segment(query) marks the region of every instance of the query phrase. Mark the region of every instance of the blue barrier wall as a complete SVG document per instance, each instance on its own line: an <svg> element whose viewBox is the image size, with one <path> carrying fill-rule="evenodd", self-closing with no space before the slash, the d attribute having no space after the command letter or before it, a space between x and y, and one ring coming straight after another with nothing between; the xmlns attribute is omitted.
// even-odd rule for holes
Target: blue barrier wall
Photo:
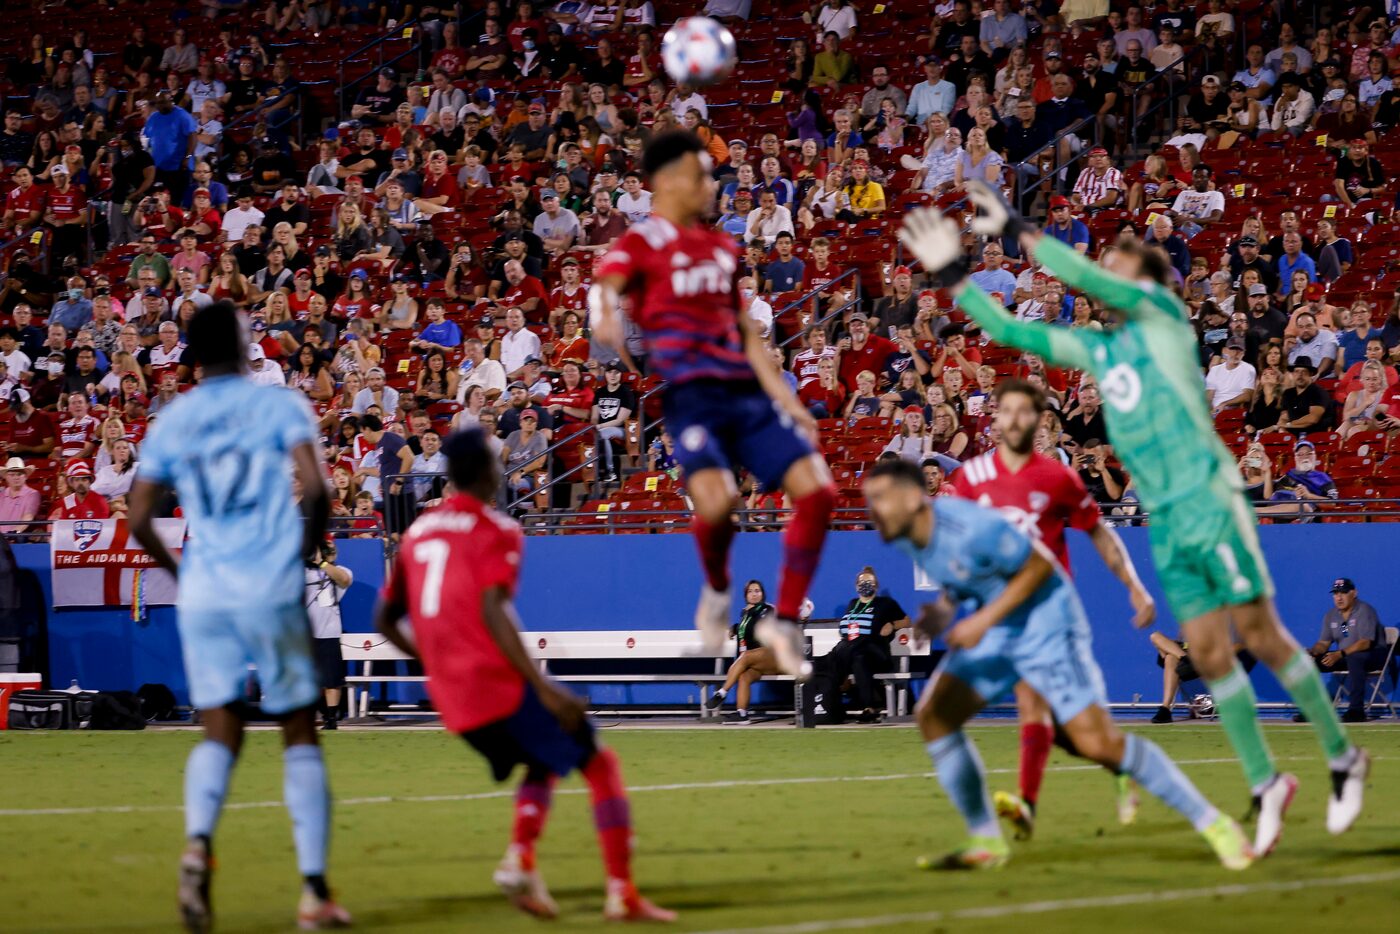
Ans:
<svg viewBox="0 0 1400 934"><path fill-rule="evenodd" d="M529 537L518 603L526 625L535 630L669 629L690 627L700 576L693 543L686 535ZM1322 615L1330 606L1329 584L1337 575L1355 578L1361 598L1375 605L1384 622L1394 625L1400 614L1400 575L1393 570L1393 556L1400 541L1400 524L1329 524L1264 527L1259 531L1279 588L1279 604L1288 626L1305 646L1316 638ZM132 689L144 682L166 682L183 698L184 681L172 608L157 608L145 625L134 624L118 611L48 611L52 683L64 687L75 677L84 688ZM1071 535L1072 563L1094 628L1095 647L1113 702L1129 702L1136 693L1155 703L1160 693L1161 676L1145 634L1131 628L1131 611L1121 586L1104 568L1085 535ZM920 602L908 561L869 532L842 532L829 535L822 567L812 593L818 616L838 616L853 594L855 573L867 563L876 570L883 589L913 613ZM383 575L381 549L377 542L350 540L341 543L341 559L355 572L356 582L344 604L347 631L369 630L371 605ZM733 566L736 582L758 577L774 595L781 542L778 533L747 533L736 537ZM1160 629L1174 635L1176 626L1162 600L1151 563L1146 529L1119 530L1161 607ZM22 567L35 570L48 593L48 554L46 545L23 545L14 549ZM1285 700L1273 679L1258 668L1254 677L1262 701Z"/></svg>

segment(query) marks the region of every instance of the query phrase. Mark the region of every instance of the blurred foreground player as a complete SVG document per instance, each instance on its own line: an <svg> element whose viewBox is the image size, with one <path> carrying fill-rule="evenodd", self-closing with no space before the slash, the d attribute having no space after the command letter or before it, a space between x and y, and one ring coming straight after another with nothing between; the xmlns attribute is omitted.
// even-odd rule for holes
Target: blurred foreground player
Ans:
<svg viewBox="0 0 1400 934"><path fill-rule="evenodd" d="M396 647L423 660L430 695L448 730L459 734L488 760L496 781L504 781L519 764L527 769L516 799L512 842L492 878L518 908L537 917L554 918L558 910L535 866L535 845L545 826L556 780L578 769L588 784L607 877L605 920L673 922L676 916L641 897L631 879L631 817L617 754L599 744L582 700L540 673L524 650L512 600L521 561L522 537L518 524L488 507L500 485L498 464L482 431L475 427L452 434L443 445L454 494L423 515L407 530L375 614L376 626ZM411 639L398 626L405 616L411 621Z"/></svg>
<svg viewBox="0 0 1400 934"><path fill-rule="evenodd" d="M802 681L810 675L796 621L819 560L836 493L827 465L815 451L816 425L811 415L783 379L751 318L740 310L736 285L737 255L731 239L702 222L714 203L714 182L706 148L694 134L676 130L656 136L646 148L642 162L652 190L652 215L629 229L599 263L589 297L594 338L612 347L623 345L620 297L630 299L630 316L646 337L649 371L666 380L662 409L694 506L694 530L706 579L695 618L709 651L720 651L730 628L729 551L735 531L732 514L738 499L734 471L745 466L768 491L784 490L794 508L784 531L783 560L775 617L759 622L757 637L773 650L780 669Z"/></svg>
<svg viewBox="0 0 1400 934"><path fill-rule="evenodd" d="M1255 516L1234 458L1218 436L1205 397L1196 337L1185 306L1168 285L1171 265L1162 249L1128 241L1104 252L1102 267L1056 240L1034 232L992 188L973 181L968 193L981 212L972 222L973 232L987 237L1018 237L1023 251L1059 280L1104 304L1116 317L1103 331L1061 328L1012 318L968 277L959 225L928 209L907 215L899 237L993 341L1026 349L1055 365L1092 373L1105 401L1103 409L1113 449L1131 475L1150 522L1152 548L1158 575L1195 667L1206 678L1221 721L1250 785L1257 822L1254 850L1263 857L1277 845L1299 780L1278 769L1261 729L1253 686L1236 657L1232 626L1252 654L1270 668L1313 727L1332 775L1326 822L1330 834L1345 833L1360 815L1371 758L1350 741L1313 663L1284 626L1273 599L1273 584L1258 541Z"/></svg>
<svg viewBox="0 0 1400 934"><path fill-rule="evenodd" d="M1138 626L1148 625L1155 617L1155 602L1142 583L1129 554L1117 534L1101 521L1100 510L1075 470L1034 450L1035 434L1048 407L1043 391L1026 382L1009 378L994 389L997 447L968 461L949 478L956 494L999 510L1014 526L1044 544L1068 576L1072 576L1065 531L1071 527L1087 533L1104 563L1128 591ZM1018 838L1027 839L1033 834L1038 793L1055 736L1050 708L1046 700L1023 680L1015 688L1020 731L1019 795L998 791L994 797L998 814L1012 822ZM1117 773L1118 820L1127 826L1137 817L1138 797L1130 778Z"/></svg>
<svg viewBox="0 0 1400 934"><path fill-rule="evenodd" d="M1237 824L1212 806L1166 754L1151 741L1119 731L1107 711L1102 676L1093 657L1088 623L1074 586L1041 544L991 509L950 497L927 498L921 469L907 461L884 462L867 472L863 485L874 523L882 538L908 554L920 570L945 590L939 600L925 607L917 626L927 636L942 634L949 648L917 708L915 716L940 782L965 821L971 839L940 861L920 860L923 868L984 869L1003 866L1010 854L988 796L981 759L961 726L984 707L1002 698L1022 679L1043 696L1080 756L1126 774L1186 818L1204 836L1226 869L1243 870L1253 862L1252 847ZM943 632L960 606L969 612L958 624Z"/></svg>
<svg viewBox="0 0 1400 934"><path fill-rule="evenodd" d="M186 849L180 861L179 905L188 930L207 931L212 921L209 895L213 836L243 737L246 715L241 700L250 662L256 666L262 691L261 710L281 720L284 745L285 800L292 819L297 862L304 881L297 922L305 930L349 926L350 916L332 900L325 878L331 797L314 721L320 690L303 599L303 557L323 541L329 506L313 414L301 395L255 384L244 375L249 339L245 321L232 304L222 301L198 310L190 323L186 355L203 368L201 384L162 411L142 445L142 460L130 495L132 532L157 562L179 578L178 623L192 704L201 711L205 738L190 754L185 773ZM172 488L188 522L189 538L178 565L155 532L153 517ZM301 482L303 517L292 498L293 474Z"/></svg>

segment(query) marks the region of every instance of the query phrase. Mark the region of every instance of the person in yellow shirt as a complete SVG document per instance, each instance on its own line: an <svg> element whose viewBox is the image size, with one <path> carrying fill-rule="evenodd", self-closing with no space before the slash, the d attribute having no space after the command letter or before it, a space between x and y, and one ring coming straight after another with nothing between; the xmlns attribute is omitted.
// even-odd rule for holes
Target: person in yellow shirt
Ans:
<svg viewBox="0 0 1400 934"><path fill-rule="evenodd" d="M846 185L846 190L850 203L848 211L842 212L851 215L843 219L856 221L880 215L886 209L886 200L883 187L869 176L869 163L857 160L851 163L851 175Z"/></svg>
<svg viewBox="0 0 1400 934"><path fill-rule="evenodd" d="M835 88L844 83L849 83L855 78L855 62L851 53L840 50L840 37L834 32L826 32L822 40L823 50L815 55L810 84L814 87L827 86Z"/></svg>

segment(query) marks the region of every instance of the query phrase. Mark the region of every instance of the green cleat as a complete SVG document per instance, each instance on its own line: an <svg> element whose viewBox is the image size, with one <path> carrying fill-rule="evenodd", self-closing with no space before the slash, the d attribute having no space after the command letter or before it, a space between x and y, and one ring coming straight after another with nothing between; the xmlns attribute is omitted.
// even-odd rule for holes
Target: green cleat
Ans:
<svg viewBox="0 0 1400 934"><path fill-rule="evenodd" d="M916 862L917 867L924 870L981 870L998 869L1004 866L1010 857L1009 846L1001 836L973 836L961 848L939 859L923 856L919 857Z"/></svg>
<svg viewBox="0 0 1400 934"><path fill-rule="evenodd" d="M1227 816L1221 813L1202 833L1226 869L1237 871L1249 868L1256 857L1251 843L1238 824Z"/></svg>
<svg viewBox="0 0 1400 934"><path fill-rule="evenodd" d="M1013 829L1013 835L1016 840L1023 841L1031 839L1034 831L1035 815L1034 810L1029 803L1019 796L1006 791L997 791L994 795L994 804L997 815L1010 823Z"/></svg>
<svg viewBox="0 0 1400 934"><path fill-rule="evenodd" d="M1140 804L1140 798L1136 782L1126 774L1118 774L1116 778L1117 800L1117 814L1120 825L1129 826L1135 823Z"/></svg>

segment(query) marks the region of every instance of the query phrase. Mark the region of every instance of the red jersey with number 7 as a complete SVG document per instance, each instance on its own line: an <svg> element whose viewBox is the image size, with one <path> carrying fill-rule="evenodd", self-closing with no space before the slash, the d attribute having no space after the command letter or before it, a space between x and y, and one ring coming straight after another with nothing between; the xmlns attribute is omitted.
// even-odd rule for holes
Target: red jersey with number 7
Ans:
<svg viewBox="0 0 1400 934"><path fill-rule="evenodd" d="M518 708L524 695L525 679L508 661L489 632L482 614L482 595L497 585L514 595L524 540L519 525L469 495L457 494L419 517L405 534L383 593L386 599L403 601L412 624L413 638L428 678L427 689L448 730L459 734L511 716Z"/></svg>
<svg viewBox="0 0 1400 934"><path fill-rule="evenodd" d="M1067 573L1071 571L1065 536L1067 527L1090 533L1100 522L1100 512L1078 474L1058 461L1035 452L1020 470L1012 472L1002 461L998 450L993 449L969 460L951 475L950 482L957 495L997 509L1020 530L1044 543L1055 556Z"/></svg>
<svg viewBox="0 0 1400 934"><path fill-rule="evenodd" d="M682 228L655 214L632 226L615 244L594 271L595 281L615 274L626 280L622 291L631 298L631 319L644 332L649 370L673 385L700 379L751 381L756 378L745 353L739 327L739 307L735 283L737 252L732 239L700 224Z"/></svg>

